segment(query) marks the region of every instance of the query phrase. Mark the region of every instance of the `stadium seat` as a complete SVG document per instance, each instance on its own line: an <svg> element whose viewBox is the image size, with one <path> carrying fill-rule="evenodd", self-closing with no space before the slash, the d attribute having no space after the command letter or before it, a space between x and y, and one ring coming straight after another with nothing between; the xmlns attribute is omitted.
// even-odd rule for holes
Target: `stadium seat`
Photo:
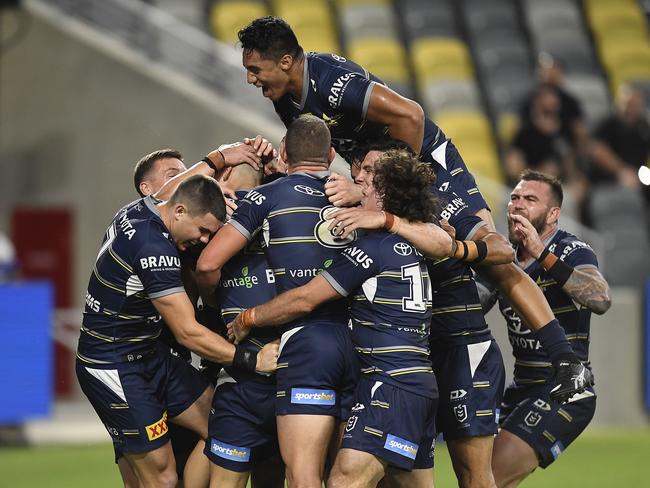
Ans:
<svg viewBox="0 0 650 488"><path fill-rule="evenodd" d="M494 141L489 121L482 112L466 110L459 111L447 111L438 113L436 117L436 121L443 131L448 137L467 145L477 144L483 146L492 146L494 149Z"/></svg>
<svg viewBox="0 0 650 488"><path fill-rule="evenodd" d="M335 22L329 4L324 0L305 2L298 0L274 0L273 5L274 14L286 20L291 26L304 50L308 52L313 51L340 53L341 49L339 45Z"/></svg>
<svg viewBox="0 0 650 488"><path fill-rule="evenodd" d="M515 9L505 4L499 7L499 4L493 5L488 2L484 4L478 4L469 9L464 9L464 15L469 29L473 31L480 30L488 26L496 28L506 28L519 25ZM485 6L479 9L479 5Z"/></svg>
<svg viewBox="0 0 650 488"><path fill-rule="evenodd" d="M479 111L481 110L481 105L478 87L473 80L442 80L440 81L433 81L426 85L421 91L422 104L426 114L431 117L435 118L437 113L448 110L454 110L465 109Z"/></svg>
<svg viewBox="0 0 650 488"><path fill-rule="evenodd" d="M611 42L601 47L600 52L602 62L606 72L610 79L610 84L614 93L620 83L625 81L644 80L650 80L650 43L642 43L630 44L626 42Z"/></svg>
<svg viewBox="0 0 650 488"><path fill-rule="evenodd" d="M551 35L539 37L535 39L535 43L537 50L547 52L562 63L565 73L582 73L593 74L599 72L594 53L590 42L586 34L582 31L572 30L571 29L554 31Z"/></svg>
<svg viewBox="0 0 650 488"><path fill-rule="evenodd" d="M391 0L335 0L334 3L338 9L361 5L374 5L391 6Z"/></svg>
<svg viewBox="0 0 650 488"><path fill-rule="evenodd" d="M644 14L638 5L631 3L625 3L611 2L608 4L603 4L596 7L594 6L587 11L587 18L591 27L595 31L599 31L613 25L623 28L641 29L647 31L647 21Z"/></svg>
<svg viewBox="0 0 650 488"><path fill-rule="evenodd" d="M468 80L473 78L474 73L470 55L468 50L464 43L456 39L421 38L413 42L411 49L412 60L418 85L422 88L429 81L435 79L463 79Z"/></svg>
<svg viewBox="0 0 650 488"><path fill-rule="evenodd" d="M350 59L361 65L366 69L390 84L393 82L404 84L408 84L410 79L405 62L406 56L403 45L394 39L384 38L366 38L353 40L348 45L347 53Z"/></svg>
<svg viewBox="0 0 650 488"><path fill-rule="evenodd" d="M404 27L404 32L407 40L410 44L414 40L423 37L459 37L458 27L455 15L453 10L450 5L442 4L447 6L435 6L427 4L415 7L398 3L400 13Z"/></svg>
<svg viewBox="0 0 650 488"><path fill-rule="evenodd" d="M269 14L265 4L253 1L236 1L222 1L214 4L210 12L210 27L217 38L229 44L235 44L238 39L237 34L240 29L256 18L262 17Z"/></svg>
<svg viewBox="0 0 650 488"><path fill-rule="evenodd" d="M339 15L342 31L346 42L359 38L366 38L370 37L379 38L384 37L393 38L397 38L396 20L395 15L391 8L384 5L354 5L339 9Z"/></svg>
<svg viewBox="0 0 650 488"><path fill-rule="evenodd" d="M516 133L519 128L520 124L519 118L517 114L513 112L504 112L498 117L497 124L497 133L499 145L503 148L508 147L512 142Z"/></svg>

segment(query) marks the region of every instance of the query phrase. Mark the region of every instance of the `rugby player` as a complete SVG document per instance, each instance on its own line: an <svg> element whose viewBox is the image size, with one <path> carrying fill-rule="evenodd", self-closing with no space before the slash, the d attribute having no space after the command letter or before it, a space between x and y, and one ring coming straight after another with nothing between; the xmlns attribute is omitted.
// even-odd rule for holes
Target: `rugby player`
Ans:
<svg viewBox="0 0 650 488"><path fill-rule="evenodd" d="M558 227L563 195L562 186L556 178L539 172L526 170L511 194L507 217L510 242L515 246L517 263L542 289L580 360L588 364L589 331L591 313L603 314L609 309L611 302L608 285L598 269L597 259L592 249L573 235ZM498 487L515 487L540 465L543 469L551 464L586 427L594 415L597 397L591 386L582 393L573 395L564 406L554 401L551 396L553 367L548 355L540 345L539 334L529 329L505 298L501 297L498 304L507 322L509 337L515 358L514 380L505 392L501 413L501 429L495 440L492 465Z"/></svg>
<svg viewBox="0 0 650 488"><path fill-rule="evenodd" d="M276 386L274 376L263 376L238 369L227 365L218 375L208 427L209 435L204 452L211 461L210 486L222 488L234 488L245 487L252 470L251 487L284 488L284 467L280 459L275 418L275 406ZM275 277L264 255L262 236L260 232L244 250L230 260L224 266L216 293L216 300L223 323L228 323L242 310L269 300L275 296ZM248 192L262 183L262 173L245 164L226 170L219 180L220 187L232 190L238 199L243 199ZM267 343L280 338L276 328L258 329L239 345L256 353Z"/></svg>
<svg viewBox="0 0 650 488"><path fill-rule="evenodd" d="M282 19L275 17L265 17L254 20L238 32L238 36L243 49L243 62L247 75L247 82L261 88L263 96L272 100L278 115L286 126L301 114L310 113L324 120L331 131L332 143L338 153L350 162L351 154L358 145L381 137L387 133L393 138L404 141L420 155L423 161L430 163L436 174L438 186L456 193L464 198L473 213L477 213L493 226L493 222L487 205L474 180L454 145L436 124L426 117L419 104L398 94L385 85L381 80L357 64L338 55L312 52L304 53L291 27ZM359 201L361 189L348 180L336 175L327 186L332 203L339 205L351 205Z"/></svg>
<svg viewBox="0 0 650 488"><path fill-rule="evenodd" d="M504 386L505 375L501 353L484 319L478 293L469 264L494 265L513 261L513 250L502 235L490 231L484 221L471 213L461 197L439 190L438 195L442 203L441 217L449 221L457 242L454 257L435 260L428 266L433 288L433 308L430 341L431 359L438 383L440 397L436 422L437 431L444 434L460 487L495 487L491 466L491 455L494 436L497 432L498 413ZM365 228L377 228L385 224L383 216L376 212L372 213L357 209L344 209L333 215L332 232L345 234L361 225ZM367 174L378 159L400 142L386 141L371 145L370 150L360 164L359 175ZM399 223L398 234L409 239L420 251L428 244L418 229L421 225L409 222ZM427 460L417 456L415 467L426 467ZM395 485L390 474L382 486Z"/></svg>
<svg viewBox="0 0 650 488"><path fill-rule="evenodd" d="M221 226L226 213L222 194L214 181L198 175L181 184L169 201L159 204L151 196L138 200L119 211L107 231L90 279L78 348L76 371L81 387L119 448L134 469L142 486L175 486L177 481L174 460L167 433L167 419L196 431L203 439L207 434L207 420L211 391L198 371L174 355L158 341L162 319L170 327L181 344L210 359L228 364L234 360L248 367L268 371L274 368L276 350L270 346L256 357L251 357L194 321L194 311L181 282L179 252L198 242L206 242ZM206 156L206 163L217 173L233 163L230 151L217 151Z"/></svg>
<svg viewBox="0 0 650 488"><path fill-rule="evenodd" d="M330 205L324 191L329 166L335 155L327 126L321 119L306 115L295 120L287 131L282 159L288 163L288 175L269 184L255 188L242 199L230 222L219 232L202 253L197 264L197 279L208 289L218 284L223 266L246 246L260 228L266 245L265 252L269 263L273 269L278 293L304 284L329 264L352 239L335 239L327 229L326 216ZM276 414L280 448L290 486L320 486L328 444L338 420L348 418L358 371L354 351L347 328L347 306L343 299L315 311L305 318L288 324L282 330L281 352L278 360Z"/></svg>
<svg viewBox="0 0 650 488"><path fill-rule="evenodd" d="M435 178L430 167L405 151L396 151L386 153L374 166L363 167L356 180L364 188L363 209L383 210L388 219L384 229L368 234L348 247L320 274L305 285L282 294L269 303L249 309L237 317L229 327L229 332L240 340L252 326L281 324L311 312L326 301L349 297L352 336L359 358L362 376L355 393L355 404L346 424L341 446L328 481L330 487L374 487L387 472L392 471L403 486L432 487L433 445L438 392L429 357L428 336L431 313L431 286L424 256L406 240L392 233L400 226L400 218L424 223L433 221L438 204L429 189ZM451 252L451 239L437 228L443 238L437 248L429 248L429 255L442 258ZM418 455L427 460L428 466L413 470ZM429 228L436 228L433 224L422 224Z"/></svg>

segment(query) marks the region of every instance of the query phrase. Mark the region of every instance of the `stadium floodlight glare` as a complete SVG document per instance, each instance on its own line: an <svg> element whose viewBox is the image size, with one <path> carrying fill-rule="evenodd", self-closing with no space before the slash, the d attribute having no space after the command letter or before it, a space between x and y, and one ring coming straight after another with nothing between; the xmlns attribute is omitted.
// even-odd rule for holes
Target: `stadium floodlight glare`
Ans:
<svg viewBox="0 0 650 488"><path fill-rule="evenodd" d="M639 179L643 185L647 186L650 185L650 169L647 165L643 165L639 167L638 174Z"/></svg>

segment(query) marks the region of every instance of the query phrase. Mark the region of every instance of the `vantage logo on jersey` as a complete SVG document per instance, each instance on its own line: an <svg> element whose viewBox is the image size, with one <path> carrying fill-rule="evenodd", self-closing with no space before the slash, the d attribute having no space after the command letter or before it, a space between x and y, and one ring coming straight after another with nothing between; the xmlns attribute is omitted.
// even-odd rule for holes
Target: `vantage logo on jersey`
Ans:
<svg viewBox="0 0 650 488"><path fill-rule="evenodd" d="M336 401L336 393L332 390L309 389L295 388L291 388L291 403L294 404L328 405L335 405Z"/></svg>
<svg viewBox="0 0 650 488"><path fill-rule="evenodd" d="M210 451L214 454L222 458L238 462L248 462L250 459L250 455L251 451L250 448L234 446L220 441L213 438L211 440Z"/></svg>
<svg viewBox="0 0 650 488"><path fill-rule="evenodd" d="M150 425L146 426L147 437L151 441L155 440L161 437L168 432L167 417L167 412L164 412L162 418L158 421Z"/></svg>
<svg viewBox="0 0 650 488"><path fill-rule="evenodd" d="M418 449L418 445L406 440L399 437L388 434L386 440L384 447L386 449L397 453L411 459L415 459L417 454Z"/></svg>

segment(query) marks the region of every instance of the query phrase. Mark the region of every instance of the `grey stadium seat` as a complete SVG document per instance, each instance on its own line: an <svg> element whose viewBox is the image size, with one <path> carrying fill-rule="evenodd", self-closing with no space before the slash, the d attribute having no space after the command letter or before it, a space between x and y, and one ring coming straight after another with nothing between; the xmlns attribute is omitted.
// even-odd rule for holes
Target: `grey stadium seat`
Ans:
<svg viewBox="0 0 650 488"><path fill-rule="evenodd" d="M365 37L397 37L396 20L394 13L390 8L380 5L354 5L349 7L340 9L340 11L342 29L345 39L348 40Z"/></svg>
<svg viewBox="0 0 650 488"><path fill-rule="evenodd" d="M472 109L480 111L481 107L480 97L477 85L473 80L446 80L431 82L421 90L422 94L421 98L426 114L433 114L445 110L464 109Z"/></svg>

